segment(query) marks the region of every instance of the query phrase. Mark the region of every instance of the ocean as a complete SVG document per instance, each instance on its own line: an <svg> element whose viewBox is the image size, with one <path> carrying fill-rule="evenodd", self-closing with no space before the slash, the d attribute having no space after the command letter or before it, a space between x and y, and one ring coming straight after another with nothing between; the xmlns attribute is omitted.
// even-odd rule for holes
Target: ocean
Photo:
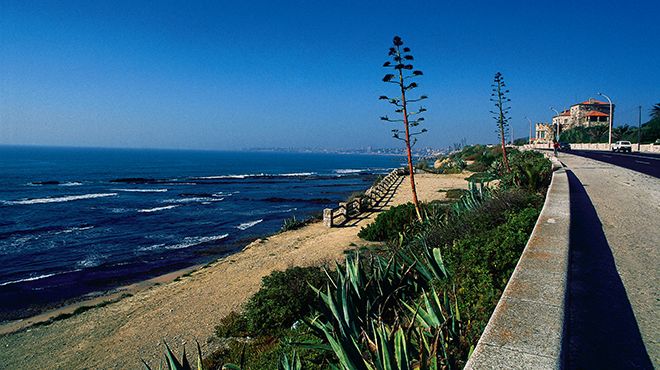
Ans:
<svg viewBox="0 0 660 370"><path fill-rule="evenodd" d="M236 252L255 238L277 232L286 218L306 219L321 212L323 208L333 207L352 193L367 189L377 176L400 166L405 158L390 156L266 152L241 152L23 147L0 147L0 321L23 318L86 296L211 260Z"/></svg>

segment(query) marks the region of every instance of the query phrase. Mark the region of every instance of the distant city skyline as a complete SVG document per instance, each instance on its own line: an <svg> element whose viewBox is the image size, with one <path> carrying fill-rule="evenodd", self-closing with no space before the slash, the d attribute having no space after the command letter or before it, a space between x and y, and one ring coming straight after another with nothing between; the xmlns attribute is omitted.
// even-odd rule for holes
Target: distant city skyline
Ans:
<svg viewBox="0 0 660 370"><path fill-rule="evenodd" d="M428 96L425 126L430 132L419 137L419 147L443 148L465 139L469 143L493 143L498 140L491 114L490 87L494 73L502 72L511 91L511 120L516 138L529 135L528 121L551 122L550 105L560 110L606 92L616 105L614 125L637 124L638 105L642 105L644 123L653 104L660 102L660 51L653 43L660 30L660 2L648 0L631 2L603 1L597 3L562 1L457 2L444 5L438 2L335 2L324 4L312 2L221 2L57 1L35 2L0 0L0 145L36 145L231 150L255 147L392 148L401 144L390 138L390 126L378 119L383 115L395 116L390 106L377 97L396 93L391 86L380 81L386 70L381 67L394 34L400 35L416 56L415 67L424 71L418 91Z"/></svg>

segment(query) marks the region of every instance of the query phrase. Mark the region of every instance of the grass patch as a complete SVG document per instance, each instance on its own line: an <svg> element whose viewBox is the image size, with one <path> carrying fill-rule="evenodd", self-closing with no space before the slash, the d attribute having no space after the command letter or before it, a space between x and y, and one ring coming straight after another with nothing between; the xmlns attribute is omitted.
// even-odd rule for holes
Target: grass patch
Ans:
<svg viewBox="0 0 660 370"><path fill-rule="evenodd" d="M450 189L446 191L446 197L450 199L458 199L462 196L467 193L467 190L463 189Z"/></svg>

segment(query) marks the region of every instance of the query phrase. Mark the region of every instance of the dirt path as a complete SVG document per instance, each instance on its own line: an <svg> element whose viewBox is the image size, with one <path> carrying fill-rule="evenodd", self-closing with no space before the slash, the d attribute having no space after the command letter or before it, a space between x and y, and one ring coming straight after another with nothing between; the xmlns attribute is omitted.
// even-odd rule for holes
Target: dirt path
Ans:
<svg viewBox="0 0 660 370"><path fill-rule="evenodd" d="M0 337L0 368L75 369L131 369L141 367L140 358L152 364L158 363L163 353L163 339L178 351L185 343L190 351L196 339L206 348L206 339L211 336L219 319L233 310L239 310L242 304L259 289L261 278L275 270L283 270L290 266L305 266L342 259L345 250L368 244L357 237L357 231L375 218L375 212L353 226L328 229L320 223L311 224L301 229L280 234L251 243L241 252L215 262L180 279L139 291L132 296L102 307L94 308L69 318ZM424 201L443 199L446 194L438 189L466 188L465 174L451 175L437 175L423 174L416 177L419 196ZM410 200L410 182L406 177L391 198L390 205L402 204Z"/></svg>

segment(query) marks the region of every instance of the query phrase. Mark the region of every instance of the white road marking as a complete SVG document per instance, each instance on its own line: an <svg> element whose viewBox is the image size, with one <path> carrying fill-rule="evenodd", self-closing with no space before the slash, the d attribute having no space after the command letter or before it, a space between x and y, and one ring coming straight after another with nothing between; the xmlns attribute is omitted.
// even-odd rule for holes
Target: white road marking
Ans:
<svg viewBox="0 0 660 370"><path fill-rule="evenodd" d="M641 161L637 160L635 160L635 162L645 164L650 165L650 162Z"/></svg>

